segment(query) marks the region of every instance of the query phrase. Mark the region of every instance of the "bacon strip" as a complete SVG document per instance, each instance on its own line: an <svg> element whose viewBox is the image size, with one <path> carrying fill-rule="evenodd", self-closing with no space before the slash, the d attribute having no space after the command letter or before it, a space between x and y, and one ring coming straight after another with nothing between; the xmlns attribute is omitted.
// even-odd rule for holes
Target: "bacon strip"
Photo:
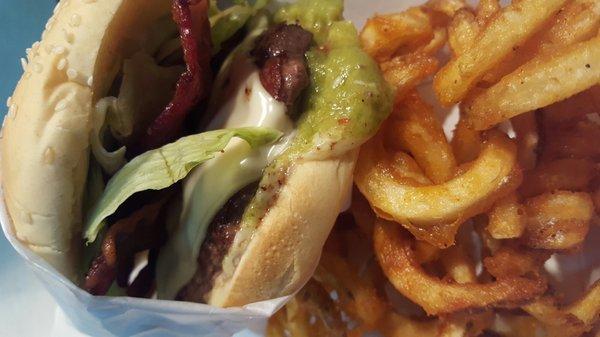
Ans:
<svg viewBox="0 0 600 337"><path fill-rule="evenodd" d="M135 152L139 153L162 146L174 140L179 136L184 122L189 112L204 98L208 95L211 79L210 63L211 53L210 24L208 20L208 0L174 0L172 8L173 18L179 29L186 69L177 82L175 93L171 101L150 125L143 136Z"/></svg>
<svg viewBox="0 0 600 337"><path fill-rule="evenodd" d="M135 254L148 249L157 249L162 246L166 238L166 230L164 226L164 218L160 216L162 209L170 194L166 193L159 201L146 205L128 217L118 221L110 227L102 243L101 254L94 259L85 278L84 289L94 295L105 295L114 281L117 280L117 285L124 288L128 286L128 279L134 265Z"/></svg>

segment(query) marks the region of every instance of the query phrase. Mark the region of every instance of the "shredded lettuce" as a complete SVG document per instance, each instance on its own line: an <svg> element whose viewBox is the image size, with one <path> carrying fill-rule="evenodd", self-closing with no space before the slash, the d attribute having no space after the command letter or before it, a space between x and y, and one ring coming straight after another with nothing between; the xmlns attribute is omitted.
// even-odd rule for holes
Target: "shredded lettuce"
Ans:
<svg viewBox="0 0 600 337"><path fill-rule="evenodd" d="M270 0L257 0L252 6L248 1L242 0L233 1L234 5L223 10L219 9L216 0L210 2L210 14L211 34L213 45L213 55L219 52L223 43L228 40L233 36L241 29L245 26L249 19L268 4Z"/></svg>
<svg viewBox="0 0 600 337"><path fill-rule="evenodd" d="M84 232L84 237L87 243L95 242L98 234L103 228L103 220L115 212L122 203L135 193L147 190L159 190L168 187L182 179L196 166L214 157L217 152L222 151L233 137L238 137L246 141L253 147L261 146L277 140L282 134L277 130L265 128L240 128L211 131L182 138L175 142L166 145L160 148L143 153L130 161L110 179L101 197L88 215Z"/></svg>
<svg viewBox="0 0 600 337"><path fill-rule="evenodd" d="M115 109L110 110L108 116L108 123L115 138L121 141L145 128L153 117L158 115L170 100L176 83L184 68L180 66L163 67L156 64L153 58L146 53L138 52L130 58L125 60L123 64L123 76Z"/></svg>
<svg viewBox="0 0 600 337"><path fill-rule="evenodd" d="M112 97L106 97L97 102L93 116L93 128L90 141L91 145L91 149L95 159L105 172L112 174L121 168L126 162L125 154L127 149L124 146L112 152L107 150L104 146L103 142L106 123L106 116L109 109L116 109L116 98Z"/></svg>

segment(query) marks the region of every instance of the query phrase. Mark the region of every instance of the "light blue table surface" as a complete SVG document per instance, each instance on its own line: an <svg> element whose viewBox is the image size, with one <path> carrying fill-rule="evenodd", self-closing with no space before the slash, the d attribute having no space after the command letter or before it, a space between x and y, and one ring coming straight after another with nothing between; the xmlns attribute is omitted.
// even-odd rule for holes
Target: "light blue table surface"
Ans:
<svg viewBox="0 0 600 337"><path fill-rule="evenodd" d="M54 322L55 306L53 299L46 292L38 281L2 235L0 235L0 294L2 298L0 302L0 337L15 337L48 336ZM11 95L15 85L21 75L22 71L19 59L25 56L25 49L38 39L50 14L55 3L53 0L0 0L0 13L4 14L0 24L0 98L1 104L0 114L3 119L7 109L5 105L6 99Z"/></svg>

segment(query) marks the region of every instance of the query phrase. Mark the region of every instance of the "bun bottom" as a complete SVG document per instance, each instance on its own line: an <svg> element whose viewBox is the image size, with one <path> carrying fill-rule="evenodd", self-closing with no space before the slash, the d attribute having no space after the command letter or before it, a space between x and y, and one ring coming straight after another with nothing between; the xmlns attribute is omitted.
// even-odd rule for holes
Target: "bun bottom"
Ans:
<svg viewBox="0 0 600 337"><path fill-rule="evenodd" d="M353 171L358 151L354 150L341 157L318 161L310 161L297 164L289 175L276 200L269 210L252 236L243 253L231 250L228 255L240 253L241 257L233 273L228 274L225 270L216 278L212 290L207 296L207 304L223 307L239 306L292 294L301 288L311 277L318 263L322 249L339 213L350 198L353 178Z"/></svg>

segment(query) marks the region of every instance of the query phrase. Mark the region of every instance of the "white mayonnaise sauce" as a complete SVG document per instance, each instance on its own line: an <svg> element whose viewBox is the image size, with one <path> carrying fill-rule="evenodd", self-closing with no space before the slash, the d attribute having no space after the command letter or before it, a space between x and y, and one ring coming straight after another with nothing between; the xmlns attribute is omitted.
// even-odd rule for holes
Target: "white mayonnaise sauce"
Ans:
<svg viewBox="0 0 600 337"><path fill-rule="evenodd" d="M179 228L170 234L169 242L161 250L157 270L157 289L159 298L173 299L181 288L190 281L197 268L197 259L200 248L205 238L207 229L213 218L226 202L233 195L247 185L260 179L263 169L284 150L292 136L294 127L293 122L286 113L286 106L272 97L261 84L257 68L251 58L244 53L234 58L229 71L229 79L223 89L225 100L216 104L220 107L215 118L210 124L208 130L251 126L276 128L284 133L284 137L276 144L253 150L245 141L235 138L228 144L224 151L203 165L195 169L183 183L183 206Z"/></svg>

